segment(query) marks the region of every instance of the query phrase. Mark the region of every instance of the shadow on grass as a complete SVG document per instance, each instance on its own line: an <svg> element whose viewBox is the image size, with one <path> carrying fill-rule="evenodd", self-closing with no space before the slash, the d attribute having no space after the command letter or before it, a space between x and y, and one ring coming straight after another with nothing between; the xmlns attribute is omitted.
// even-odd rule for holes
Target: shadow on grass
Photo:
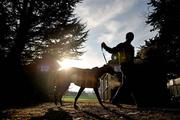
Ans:
<svg viewBox="0 0 180 120"><path fill-rule="evenodd" d="M69 113L64 111L63 109L59 108L57 109L59 110L55 110L51 108L52 109L50 109L46 112L44 116L33 117L29 120L73 120L72 116L69 115Z"/></svg>

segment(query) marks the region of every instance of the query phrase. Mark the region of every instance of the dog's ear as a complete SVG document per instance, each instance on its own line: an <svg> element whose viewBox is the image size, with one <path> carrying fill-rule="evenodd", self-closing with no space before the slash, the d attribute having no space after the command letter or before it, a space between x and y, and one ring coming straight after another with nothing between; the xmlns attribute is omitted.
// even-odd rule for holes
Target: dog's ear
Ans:
<svg viewBox="0 0 180 120"><path fill-rule="evenodd" d="M101 67L107 67L107 65L105 64Z"/></svg>
<svg viewBox="0 0 180 120"><path fill-rule="evenodd" d="M109 65L105 64L104 63L103 68L111 68Z"/></svg>
<svg viewBox="0 0 180 120"><path fill-rule="evenodd" d="M91 69L96 70L99 69L97 68L99 67L95 67Z"/></svg>

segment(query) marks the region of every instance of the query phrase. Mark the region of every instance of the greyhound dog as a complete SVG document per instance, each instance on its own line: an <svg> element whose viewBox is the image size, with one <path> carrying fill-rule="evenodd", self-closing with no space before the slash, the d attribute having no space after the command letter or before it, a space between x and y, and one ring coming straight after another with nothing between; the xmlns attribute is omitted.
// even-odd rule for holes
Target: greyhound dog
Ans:
<svg viewBox="0 0 180 120"><path fill-rule="evenodd" d="M71 68L58 71L55 78L55 86L54 93L55 101L54 101L56 105L57 105L59 101L62 106L62 100L61 100L63 96L68 89L70 85L70 83L74 83L76 85L80 87L80 88L75 98L74 104L74 108L77 109L79 108L76 104L79 97L85 88L93 88L93 89L95 93L99 103L100 103L102 107L106 108L102 103L98 90L99 86L100 86L100 82L99 78L104 74L107 73L112 74L114 73L113 68L107 65L104 65L104 66L97 68L99 67L95 67L91 69L85 69L73 67Z"/></svg>

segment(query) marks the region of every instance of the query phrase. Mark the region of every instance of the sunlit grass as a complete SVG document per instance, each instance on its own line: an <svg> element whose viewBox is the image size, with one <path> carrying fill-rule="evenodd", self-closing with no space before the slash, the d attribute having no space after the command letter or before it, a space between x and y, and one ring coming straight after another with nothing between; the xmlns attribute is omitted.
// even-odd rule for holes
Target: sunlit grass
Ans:
<svg viewBox="0 0 180 120"><path fill-rule="evenodd" d="M78 102L98 102L98 101L95 95L91 95L89 96L80 96L78 100ZM63 99L63 101L70 102L74 102L76 96L64 96Z"/></svg>

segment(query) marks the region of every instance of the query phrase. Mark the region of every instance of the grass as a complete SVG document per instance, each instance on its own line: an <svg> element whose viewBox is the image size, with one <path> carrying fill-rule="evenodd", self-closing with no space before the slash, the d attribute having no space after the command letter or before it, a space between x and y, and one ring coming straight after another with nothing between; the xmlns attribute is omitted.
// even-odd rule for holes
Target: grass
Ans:
<svg viewBox="0 0 180 120"><path fill-rule="evenodd" d="M83 95L79 97L78 102L97 102L98 101L95 95L92 95L84 96ZM70 102L74 102L74 100L76 96L64 96L63 99L63 101Z"/></svg>

